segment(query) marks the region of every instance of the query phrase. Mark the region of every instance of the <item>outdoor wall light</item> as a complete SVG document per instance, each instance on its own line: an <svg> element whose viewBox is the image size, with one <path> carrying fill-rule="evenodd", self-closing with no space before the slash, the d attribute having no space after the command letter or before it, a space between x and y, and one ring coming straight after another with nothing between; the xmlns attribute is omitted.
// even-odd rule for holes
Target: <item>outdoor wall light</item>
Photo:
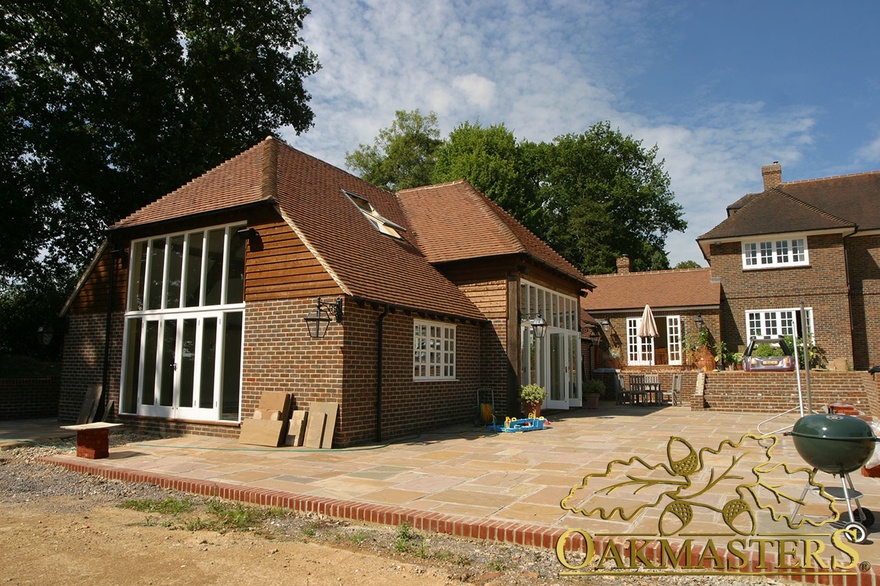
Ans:
<svg viewBox="0 0 880 586"><path fill-rule="evenodd" d="M700 312L695 319L695 324L697 325L698 329L701 329L705 327L705 323Z"/></svg>
<svg viewBox="0 0 880 586"><path fill-rule="evenodd" d="M599 325L597 324L592 327L588 338L592 346L597 346L600 340Z"/></svg>
<svg viewBox="0 0 880 586"><path fill-rule="evenodd" d="M603 318L598 321L598 325L602 327L602 328L606 328L610 326L610 320L607 318Z"/></svg>
<svg viewBox="0 0 880 586"><path fill-rule="evenodd" d="M544 319L539 314L534 317L529 315L522 319L520 323L530 323L534 334L535 338L542 339L545 334L547 325Z"/></svg>
<svg viewBox="0 0 880 586"><path fill-rule="evenodd" d="M251 227L252 228L242 228L236 231L236 233L241 239L245 240L249 240L259 235L258 234L257 230Z"/></svg>
<svg viewBox="0 0 880 586"><path fill-rule="evenodd" d="M320 297L317 298L316 307L309 315L304 318L308 331L310 337L318 339L324 338L329 327L331 320L330 314L334 314L336 323L342 323L343 313L342 299L338 297L333 303L324 303Z"/></svg>

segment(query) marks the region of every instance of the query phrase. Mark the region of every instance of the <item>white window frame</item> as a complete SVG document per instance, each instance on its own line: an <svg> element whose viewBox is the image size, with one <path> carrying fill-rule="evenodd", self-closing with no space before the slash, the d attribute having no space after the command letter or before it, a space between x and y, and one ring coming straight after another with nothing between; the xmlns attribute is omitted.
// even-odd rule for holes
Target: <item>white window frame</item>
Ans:
<svg viewBox="0 0 880 586"><path fill-rule="evenodd" d="M637 333L641 322L641 317L629 317L627 321L627 364L634 366L650 366L655 365L655 341L653 337L640 338ZM682 365L682 350L681 319L680 315L669 315L667 316L656 316L655 320L665 320L667 359L667 365Z"/></svg>
<svg viewBox="0 0 880 586"><path fill-rule="evenodd" d="M548 408L565 409L582 406L582 368L579 317L579 298L559 292L522 279L520 283L519 306L522 362L520 368L520 384L536 383L547 389L548 393L544 406ZM534 336L532 322L539 317L545 321L545 335L540 340ZM557 345L554 355L554 340ZM558 385L553 385L555 379Z"/></svg>
<svg viewBox="0 0 880 586"><path fill-rule="evenodd" d="M758 270L776 268L804 266L809 266L809 254L806 235L788 236L784 237L765 237L742 241L742 266L744 270Z"/></svg>
<svg viewBox="0 0 880 586"><path fill-rule="evenodd" d="M413 321L413 381L419 381L456 380L456 325L443 322L417 319Z"/></svg>
<svg viewBox="0 0 880 586"><path fill-rule="evenodd" d="M244 294L242 282L241 300L230 301L230 262L233 239L238 238L237 231L246 224L240 222L187 231L163 234L132 241L123 341L123 359L120 382L121 393L120 412L128 414L163 416L172 419L189 419L211 421L241 421L241 368L238 374L238 413L233 417L224 413L219 401L223 393L222 360L225 341L219 332L215 350L216 369L213 385L214 404L209 408L195 410L186 405L159 408L157 402L152 406L142 402L144 379L144 355L146 328L141 328L140 355L128 357L129 345L136 342L132 333L136 321L145 326L148 321L159 323L161 329L165 322L185 318L197 320L197 340L202 340L205 319L217 319L218 332L222 329L228 316L234 313L241 315L242 333L244 329ZM206 297L209 248L207 243L209 233L222 231L222 258L219 279L219 303L209 303ZM198 281L198 296L196 305L186 306L186 281L188 273L189 246L201 236ZM172 239L182 239L181 264L174 272L180 276L175 295L170 297L168 270L171 261L170 246ZM162 269L161 291L158 295L160 302L157 307L149 307L151 272ZM136 408L132 411L126 408L131 392L135 395ZM161 242L162 253L154 256L152 247ZM242 334L239 363L243 364L244 339ZM155 380L168 365L158 365ZM138 373L136 381L128 378L131 370ZM178 363L182 349L178 349L174 365ZM151 391L158 397L158 388Z"/></svg>
<svg viewBox="0 0 880 586"><path fill-rule="evenodd" d="M756 309L745 310L746 339L758 339L796 335L800 325L798 315L800 308ZM809 339L814 340L813 311L811 307L805 307Z"/></svg>

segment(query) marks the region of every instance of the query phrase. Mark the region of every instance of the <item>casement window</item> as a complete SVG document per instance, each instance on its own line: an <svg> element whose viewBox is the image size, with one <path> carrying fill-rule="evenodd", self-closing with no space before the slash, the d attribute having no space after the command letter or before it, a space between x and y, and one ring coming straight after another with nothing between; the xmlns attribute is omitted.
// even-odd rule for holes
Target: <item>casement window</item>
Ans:
<svg viewBox="0 0 880 586"><path fill-rule="evenodd" d="M748 339L773 337L792 336L798 335L799 340L803 335L801 324L801 313L799 308L785 308L779 309L747 310L745 315L748 335ZM813 323L812 308L805 308L807 325L807 335L812 341L813 337Z"/></svg>
<svg viewBox="0 0 880 586"><path fill-rule="evenodd" d="M809 264L807 241L805 237L800 238L756 240L742 242L742 258L743 268L749 270L795 266L805 266Z"/></svg>
<svg viewBox="0 0 880 586"><path fill-rule="evenodd" d="M456 375L456 327L442 322L415 320L413 328L413 380L454 380Z"/></svg>
<svg viewBox="0 0 880 586"><path fill-rule="evenodd" d="M245 241L236 232L244 226L239 224L159 236L132 242L125 324L120 409L122 413L172 418L217 421L238 421L240 417L240 387L244 324L244 289Z"/></svg>

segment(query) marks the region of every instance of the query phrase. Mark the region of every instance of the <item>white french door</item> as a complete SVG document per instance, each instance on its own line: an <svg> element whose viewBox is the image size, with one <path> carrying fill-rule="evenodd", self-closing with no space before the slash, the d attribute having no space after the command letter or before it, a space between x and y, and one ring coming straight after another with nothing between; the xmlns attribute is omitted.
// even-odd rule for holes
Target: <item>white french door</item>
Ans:
<svg viewBox="0 0 880 586"><path fill-rule="evenodd" d="M579 337L565 331L548 331L542 339L536 338L530 326L521 328L523 344L522 384L538 384L547 389L547 396L543 407L550 409L565 409L582 406L580 376L580 354Z"/></svg>
<svg viewBox="0 0 880 586"><path fill-rule="evenodd" d="M661 364L678 365L682 364L682 349L681 320L679 315L655 317L659 333L657 338L638 336L638 331L641 321L640 317L627 318L626 330L627 334L627 364L633 366L645 366Z"/></svg>
<svg viewBox="0 0 880 586"><path fill-rule="evenodd" d="M137 374L131 382L136 389L138 414L179 419L204 420L219 420L228 418L224 412L224 397L238 396L238 366L240 359L243 312L202 312L185 314L144 317L130 322L130 334L140 338L131 342L136 348Z"/></svg>

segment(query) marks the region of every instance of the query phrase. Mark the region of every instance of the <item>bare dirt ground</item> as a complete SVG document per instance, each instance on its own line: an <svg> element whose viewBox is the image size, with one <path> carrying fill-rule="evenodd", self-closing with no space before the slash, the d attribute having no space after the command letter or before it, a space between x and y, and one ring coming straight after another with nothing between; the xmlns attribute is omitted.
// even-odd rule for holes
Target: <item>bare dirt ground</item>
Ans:
<svg viewBox="0 0 880 586"><path fill-rule="evenodd" d="M634 585L651 584L779 584L770 579L669 576L570 578L557 575L562 568L553 552L420 534L407 527L392 528L350 524L342 521L254 507L163 490L150 485L112 481L75 473L35 461L38 456L53 452L48 448L23 448L0 453L0 584L29 585L206 585L417 584L499 584L510 585L581 584Z"/></svg>

